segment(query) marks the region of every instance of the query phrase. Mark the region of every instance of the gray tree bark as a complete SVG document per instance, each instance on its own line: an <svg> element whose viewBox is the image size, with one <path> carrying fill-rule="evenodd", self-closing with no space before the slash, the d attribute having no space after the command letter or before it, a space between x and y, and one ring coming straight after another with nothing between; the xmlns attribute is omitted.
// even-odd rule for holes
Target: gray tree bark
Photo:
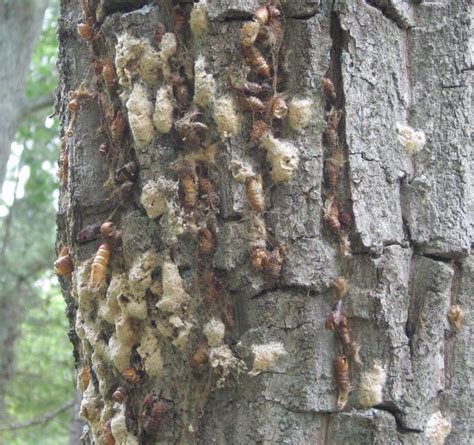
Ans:
<svg viewBox="0 0 474 445"><path fill-rule="evenodd" d="M210 22L205 36L177 29L169 15L176 2L88 2L90 10L82 11L75 1L63 0L60 23L62 123L67 130L68 180L60 195L58 247L69 245L75 268L72 280L63 279L83 401L82 413L89 422L89 437L104 443L301 444L465 444L473 437L471 388L473 364L472 319L473 263L470 251L472 236L472 178L470 168L471 78L469 2L350 1L346 2L282 1L284 40L273 67L279 66L278 90L293 98L311 99L312 118L304 130L272 120L274 134L300 161L285 182L276 181L276 160L248 142L253 113L236 111L241 127L234 133L231 108L225 108L225 124L217 111L226 96L236 99L235 79L247 71L239 31L259 6L258 0L219 0L195 5L205 9ZM153 62L165 72L157 79L144 68L147 60L164 57L156 38L158 20L178 36L178 52L170 59L172 71L181 65L189 89L196 85L188 66L202 56L216 86L212 104L201 106L198 120L209 126L205 144L219 143L214 163L206 163L200 151L186 145L175 129L161 136L150 122L158 89L171 83L161 62ZM91 265L100 241L77 242L80 229L110 219L122 230L121 243L114 239L106 283L96 290L90 288ZM324 326L334 304L334 279L343 275L351 287L342 304L354 339L360 344L360 366L338 337ZM336 136L342 166L335 190L324 176L325 161L333 155L327 127L331 101L320 90L321 79L331 77L336 89L335 107L343 112ZM269 237L262 243L267 254L280 244L289 248L280 273L268 274L254 261L255 229L250 223L263 220ZM231 168L236 159L264 177L264 213L250 205L246 187ZM349 358L351 391L345 408L338 409L338 383L333 360L343 353ZM115 60L120 85L107 88L102 75L93 76L92 59ZM131 193L126 194L116 170L133 159L140 169ZM93 98L82 98L77 116L67 109L68 95L84 81ZM78 36L75 25L96 14L96 37L89 43ZM196 176L212 181L220 202L212 207L206 194L196 190ZM327 203L333 197L348 216L345 229L334 234L333 207ZM119 109L133 127L119 140L111 122ZM216 228L216 251L207 252L202 233L207 224ZM227 322L223 339L210 329L210 320ZM167 110L161 95L155 127ZM124 55L133 38L142 39L127 56L124 69ZM227 320L231 305L235 307L236 327ZM103 142L110 146L105 159L97 150ZM339 247L347 232L351 253ZM204 278L210 270L218 277L219 285ZM120 385L126 395L123 401L116 391ZM272 60L270 50L263 48L264 56Z"/></svg>

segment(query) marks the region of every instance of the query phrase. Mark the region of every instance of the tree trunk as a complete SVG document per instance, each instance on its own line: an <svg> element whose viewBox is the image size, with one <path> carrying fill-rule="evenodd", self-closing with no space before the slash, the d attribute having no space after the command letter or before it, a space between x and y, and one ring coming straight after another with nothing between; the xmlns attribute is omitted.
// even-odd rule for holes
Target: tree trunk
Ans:
<svg viewBox="0 0 474 445"><path fill-rule="evenodd" d="M473 434L469 390L472 383L472 281L469 155L469 2L410 3L398 0L363 2L282 1L280 18L273 2L258 10L258 0L220 0L205 2L170 2L86 1L82 11L74 1L62 0L60 56L63 138L63 182L58 215L58 247L69 246L75 269L71 280L63 279L83 401L81 413L89 421L90 439L127 444L175 443L230 444L399 444L466 443ZM86 16L94 17L92 41L81 39L75 29ZM104 231L101 241L91 225L111 220L120 232ZM121 116L129 122L121 134ZM115 63L115 78L108 60ZM88 92L78 91L82 81Z"/></svg>
<svg viewBox="0 0 474 445"><path fill-rule="evenodd" d="M0 111L0 189L3 184L8 160L10 153L10 147L21 119L25 111L25 103L24 94L32 53L40 34L44 12L47 5L43 0L27 0L19 2L12 0L1 0L0 5L0 53L2 57L2 67L0 71L0 82L3 91L2 104Z"/></svg>
<svg viewBox="0 0 474 445"><path fill-rule="evenodd" d="M25 96L26 83L33 51L41 31L46 2L38 0L32 1L28 0L20 2L9 0L2 0L0 4L0 53L2 57L2 66L0 70L0 84L2 88L2 105L0 109L0 191L4 183L10 151L10 147L22 118L27 114L45 105L42 101L38 101L33 104L27 104ZM20 333L19 327L23 319L22 315L24 308L21 296L25 295L25 284L22 277L16 276L11 283L2 280L2 287L0 294L0 423L7 423L5 397L15 370L15 346ZM7 246L10 242L10 230L18 206L14 202L9 210L9 214L5 219L5 232L0 253L0 264L6 272L6 256ZM49 102L53 101L50 96Z"/></svg>

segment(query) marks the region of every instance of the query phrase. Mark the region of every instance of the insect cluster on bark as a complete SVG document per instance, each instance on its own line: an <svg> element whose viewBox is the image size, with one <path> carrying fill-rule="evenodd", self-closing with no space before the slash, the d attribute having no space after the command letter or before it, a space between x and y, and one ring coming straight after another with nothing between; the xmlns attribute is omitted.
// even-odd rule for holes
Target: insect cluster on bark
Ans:
<svg viewBox="0 0 474 445"><path fill-rule="evenodd" d="M345 155L343 143L339 137L343 112L336 108L337 102L337 94L335 86L330 78L324 78L321 83L321 88L327 99L329 111L326 114L326 127L323 137L323 142L325 147L324 172L326 190L324 193L324 200L323 219L327 227L339 240L340 250L342 255L348 257L351 255L350 239L350 233L352 225L352 216L350 210L346 209L347 203L344 203L343 191L344 189L344 175Z"/></svg>
<svg viewBox="0 0 474 445"><path fill-rule="evenodd" d="M350 242L350 237L353 221L349 200L346 196L345 173L345 167L346 157L344 145L344 140L340 138L343 130L343 110L336 108L342 101L331 78L327 77L322 79L321 86L322 91L327 100L326 127L323 135L324 157L323 220L326 227L338 240L342 258L350 259L352 254ZM338 349L334 363L334 369L338 392L337 407L341 410L347 404L352 387L351 382L351 376L354 366L361 368L362 364L359 354L360 344L354 340L349 319L343 308L343 300L349 290L347 279L342 276L335 279L332 284L334 295L336 300L325 322L326 329L334 331L336 335ZM372 374L366 372L359 383L359 400L372 398L381 402L381 395L384 379L372 378Z"/></svg>
<svg viewBox="0 0 474 445"><path fill-rule="evenodd" d="M284 42L284 28L281 12L275 1L269 1L254 10L254 19L244 22L240 30L240 43L245 60L251 71L245 78L233 82L238 104L242 111L251 114L252 123L249 135L250 142L260 146L267 151L267 158L271 166L270 177L273 183L289 182L298 169L299 157L298 149L288 141L278 139L273 136L274 131L280 131L282 120L288 118L290 108L287 101L287 94L278 91L281 49ZM279 278L289 248L280 243L272 244L268 238L264 216L266 209L263 175L255 173L238 161L233 160L233 175L236 180L246 183L246 197L252 213L250 236L250 256L253 267L257 270L265 272L269 277ZM301 129L309 123L311 111L307 106L312 101L305 101L306 115L294 129ZM293 115L301 110L301 102L295 101ZM299 120L292 118L293 123Z"/></svg>
<svg viewBox="0 0 474 445"><path fill-rule="evenodd" d="M57 274L71 279L72 293L77 303L76 328L81 345L79 353L90 378L79 386L84 393L80 410L90 423L92 435L101 443L138 443L160 433L164 419L190 418L183 431L197 426L190 400L198 405L195 411L200 411L210 392L230 378L232 373L243 364L229 347L230 334L236 323L234 304L226 294L224 280L213 267L219 232L219 196L216 190L213 167L219 142L237 133L239 121L234 101L230 96L217 97L214 80L204 59L194 54L184 42L190 39L205 39L208 26L205 4L194 5L168 0L163 5L164 23L158 23L152 39L138 38L126 31L117 36L114 55L101 28L107 14L102 3L83 0L83 20L77 26L77 33L93 54L89 79L67 97L68 123L61 145L60 164L62 182L67 183L69 168L68 150L83 100L95 99L101 116L97 154L108 167L109 177L104 186L109 193L108 205L112 211L108 218L83 225L60 253L54 267ZM126 257L125 245L131 232L123 223L124 216L137 207L136 198L140 194L141 212L163 226L163 251L148 250L133 258ZM195 383L176 390L172 402L149 392L140 410L134 396L145 393L151 382L166 386L163 374L164 364L174 360L188 362L183 377ZM164 143L179 147L176 158L165 171L154 177L141 171L142 153L151 152L158 137ZM191 268L196 295L190 296L191 282L181 277L176 248L177 237L190 237L195 245L196 265ZM95 253L87 261L79 261L77 252L87 249L98 241Z"/></svg>
<svg viewBox="0 0 474 445"><path fill-rule="evenodd" d="M338 401L337 403L338 409L343 409L347 403L349 394L352 387L350 381L350 371L352 363L358 366L362 364L359 357L359 344L353 340L348 318L343 309L343 300L347 295L349 291L349 285L346 277L340 276L333 280L332 287L335 300L331 311L327 317L325 323L325 328L335 332L338 342L339 351L335 359L335 373L338 392Z"/></svg>

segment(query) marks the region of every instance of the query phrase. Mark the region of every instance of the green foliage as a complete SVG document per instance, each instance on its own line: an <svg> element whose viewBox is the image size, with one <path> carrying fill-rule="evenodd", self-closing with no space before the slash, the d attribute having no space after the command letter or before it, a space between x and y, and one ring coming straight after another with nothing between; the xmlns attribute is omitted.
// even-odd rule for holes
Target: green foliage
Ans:
<svg viewBox="0 0 474 445"><path fill-rule="evenodd" d="M1 216L0 223L0 304L11 309L0 314L0 330L18 321L21 334L15 345L16 361L13 376L6 397L8 417L2 423L14 424L28 421L58 408L74 396L74 376L71 346L67 337L68 328L65 313L65 305L60 292L57 280L51 272L55 256L54 248L55 232L55 198L58 186L56 175L59 147L57 119L46 118L52 111L52 107L37 112L26 118L19 128L15 141L16 162L10 162L11 167L7 177L7 189L16 190L14 202L9 207L0 201ZM50 1L41 38L33 56L26 94L28 99L36 99L54 91L57 81L56 65L58 1ZM70 411L66 411L46 424L9 432L0 432L0 442L15 445L32 444L36 445L63 444L68 443L68 428L71 416Z"/></svg>
<svg viewBox="0 0 474 445"><path fill-rule="evenodd" d="M45 125L47 115L51 113L51 109L44 109L30 116L22 122L15 139L16 145L21 153L13 171L8 173L6 185L11 189L25 188L22 198L18 193L8 213L3 219L0 229L1 250L4 254L0 260L2 283L8 287L8 277L24 277L30 286L47 270L49 270L54 259L54 223L55 218L54 197L58 182L55 176L55 168L58 156L58 120L52 120ZM45 24L44 30L34 54L27 89L27 97L32 100L54 91L57 75L55 67L57 47L56 33L57 11L57 2L54 7L47 10L48 19ZM24 173L30 171L25 183ZM45 73L37 76L38 72Z"/></svg>
<svg viewBox="0 0 474 445"><path fill-rule="evenodd" d="M35 307L28 309L28 317L21 326L22 334L17 346L17 370L11 385L7 401L9 408L16 418L16 422L27 421L49 412L62 405L73 397L74 375L71 359L71 348L67 335L67 321L64 315L64 300L55 285L49 291L41 293ZM5 442L14 445L32 444L39 445L49 445L66 444L68 439L67 435L70 418L70 411L65 411L46 424L12 432L4 433Z"/></svg>

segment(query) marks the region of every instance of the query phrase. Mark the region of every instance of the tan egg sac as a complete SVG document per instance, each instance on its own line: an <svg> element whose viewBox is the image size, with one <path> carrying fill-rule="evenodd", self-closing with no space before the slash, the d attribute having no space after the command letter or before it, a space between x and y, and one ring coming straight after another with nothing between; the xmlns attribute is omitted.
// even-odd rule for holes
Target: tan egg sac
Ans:
<svg viewBox="0 0 474 445"><path fill-rule="evenodd" d="M159 88L157 92L155 106L155 110L153 116L153 122L157 131L164 134L168 133L171 131L173 124L173 112L174 106L172 100L171 101L170 87L162 86L164 87Z"/></svg>
<svg viewBox="0 0 474 445"><path fill-rule="evenodd" d="M358 398L361 405L366 408L380 404L383 400L383 389L386 379L386 371L379 363L375 362L372 369L362 374L360 378L358 394Z"/></svg>
<svg viewBox="0 0 474 445"><path fill-rule="evenodd" d="M134 259L132 266L129 271L128 278L130 290L133 297L138 300L144 299L146 291L151 287L152 281L152 272L160 265L160 258L156 251L152 250L148 250Z"/></svg>
<svg viewBox="0 0 474 445"><path fill-rule="evenodd" d="M89 311L92 307L97 296L95 292L89 287L90 272L91 268L92 259L84 262L79 265L74 272L73 277L73 297L78 301L78 305L80 310L85 313Z"/></svg>
<svg viewBox="0 0 474 445"><path fill-rule="evenodd" d="M115 445L116 442L113 436L111 429L111 422L107 421L102 427L100 432L99 437L98 443L101 445Z"/></svg>
<svg viewBox="0 0 474 445"><path fill-rule="evenodd" d="M304 128L308 126L311 120L312 115L313 101L310 99L300 99L296 98L292 99L289 105L289 123L291 127L295 130L299 131Z"/></svg>
<svg viewBox="0 0 474 445"><path fill-rule="evenodd" d="M147 84L155 86L160 80L162 76L163 67L163 63L158 52L153 48L147 40L142 40L143 44L143 54L139 60L138 67L138 74L140 78Z"/></svg>
<svg viewBox="0 0 474 445"><path fill-rule="evenodd" d="M183 350L187 350L187 345L188 347L191 332L194 325L188 321L184 321L180 319L180 323L178 329L178 335L172 342L174 346ZM172 316L170 319L170 323L173 324L171 321Z"/></svg>
<svg viewBox="0 0 474 445"><path fill-rule="evenodd" d="M220 372L220 376L216 383L217 388L221 388L224 387L229 377L233 371L240 372L246 370L245 364L241 360L234 356L228 345L224 343L224 345L212 348L209 351L209 362L211 367Z"/></svg>
<svg viewBox="0 0 474 445"><path fill-rule="evenodd" d="M256 376L262 372L271 371L279 358L287 354L282 343L278 342L269 342L271 343L256 345L252 345L252 351L255 357L254 362L253 369L249 373L250 376Z"/></svg>
<svg viewBox="0 0 474 445"><path fill-rule="evenodd" d="M132 299L128 296L121 294L118 300L122 314L122 315L139 320L145 320L147 317L147 304L145 298L137 299Z"/></svg>
<svg viewBox="0 0 474 445"><path fill-rule="evenodd" d="M203 332L207 339L210 347L216 347L222 344L225 332L225 325L218 319L213 318L203 327Z"/></svg>
<svg viewBox="0 0 474 445"><path fill-rule="evenodd" d="M466 315L466 311L462 309L459 305L452 305L449 310L448 313L448 319L450 323L456 330L460 331L463 327L464 321Z"/></svg>
<svg viewBox="0 0 474 445"><path fill-rule="evenodd" d="M219 133L222 139L225 139L237 135L240 128L240 123L238 115L235 106L234 100L230 97L221 97L216 101L214 109L214 118L218 128Z"/></svg>
<svg viewBox="0 0 474 445"><path fill-rule="evenodd" d="M425 429L425 433L426 437L430 440L430 445L443 445L447 436L448 436L451 431L452 427L451 421L443 416L441 412L437 411L431 416L426 425Z"/></svg>
<svg viewBox="0 0 474 445"><path fill-rule="evenodd" d="M255 173L250 165L246 164L242 161L238 160L231 160L229 165L233 178L237 181L241 183L245 183L250 177L255 177Z"/></svg>
<svg viewBox="0 0 474 445"><path fill-rule="evenodd" d="M194 35L199 37L204 35L207 33L208 29L207 4L207 0L200 0L200 3L195 3L191 12L189 22L191 30Z"/></svg>
<svg viewBox="0 0 474 445"><path fill-rule="evenodd" d="M129 317L121 316L117 321L115 326L117 338L120 343L125 346L131 346L137 343L140 336L139 333L139 327L136 321Z"/></svg>
<svg viewBox="0 0 474 445"><path fill-rule="evenodd" d="M91 359L92 367L93 371L98 383L99 394L103 396L109 392L111 383L109 378L110 376L110 371L108 353L107 349L107 359L95 352L91 355Z"/></svg>
<svg viewBox="0 0 474 445"><path fill-rule="evenodd" d="M118 37L118 41L116 47L115 65L120 85L126 88L131 88L132 84L132 74L136 63L142 55L144 50L144 46L140 39L138 39L127 34L124 34Z"/></svg>
<svg viewBox="0 0 474 445"><path fill-rule="evenodd" d="M323 210L324 216L324 220L329 229L335 234L339 235L341 231L341 224L339 220L339 207L335 199L336 198L334 193L329 193L326 197Z"/></svg>
<svg viewBox="0 0 474 445"><path fill-rule="evenodd" d="M161 76L161 72L163 68L163 62L158 52L153 48L148 40L144 39L139 39L125 33L118 37L118 41L116 48L115 65L120 85L128 89L132 89L132 77L136 74L145 82L155 86Z"/></svg>
<svg viewBox="0 0 474 445"><path fill-rule="evenodd" d="M147 326L140 340L140 345L137 349L137 352L142 359L145 371L149 376L154 377L160 375L163 369L163 360L159 346L158 340L156 337L156 332L148 326Z"/></svg>
<svg viewBox="0 0 474 445"><path fill-rule="evenodd" d="M115 324L116 319L120 316L121 310L118 301L118 297L123 293L127 294L129 290L128 287L128 281L125 274L113 274L109 285L107 289L106 300L99 305L98 314L99 318L104 320L111 324Z"/></svg>
<svg viewBox="0 0 474 445"><path fill-rule="evenodd" d="M214 101L215 97L215 81L212 75L206 72L205 67L206 65L205 60L201 55L196 59L194 70L195 74L194 83L195 81L194 96L194 102L198 105L204 107L212 105Z"/></svg>
<svg viewBox="0 0 474 445"><path fill-rule="evenodd" d="M426 137L423 131L417 131L407 125L397 123L396 127L398 134L398 139L400 143L404 148L409 155L413 155L417 153L422 149L426 142Z"/></svg>
<svg viewBox="0 0 474 445"><path fill-rule="evenodd" d="M111 426L112 434L115 440L117 445L139 445L138 439L133 434L129 432L127 428L126 415L125 413L126 409L126 404L121 404L120 411L115 414L111 421Z"/></svg>
<svg viewBox="0 0 474 445"><path fill-rule="evenodd" d="M81 320L82 335L81 339L84 341L85 339L89 343L92 350L95 353L100 357L107 358L108 353L107 349L107 345L105 341L101 335L101 329L97 320L89 317L83 317L80 313L76 321Z"/></svg>
<svg viewBox="0 0 474 445"><path fill-rule="evenodd" d="M261 144L267 151L267 157L272 167L271 176L273 183L288 182L294 175L298 167L299 159L298 149L294 145L287 141L276 139L270 133L261 138Z"/></svg>
<svg viewBox="0 0 474 445"><path fill-rule="evenodd" d="M342 233L340 236L340 242L339 247L341 254L345 257L351 257L352 255L352 251L349 237L349 233L345 232L347 233Z"/></svg>
<svg viewBox="0 0 474 445"><path fill-rule="evenodd" d="M146 89L141 84L137 83L134 86L131 94L126 104L128 111L128 118L133 137L138 146L144 146L149 144L153 139L155 131L153 125L152 119L153 107L151 102L148 97Z"/></svg>
<svg viewBox="0 0 474 445"><path fill-rule="evenodd" d="M162 280L163 294L161 300L156 304L157 308L165 312L172 313L179 313L183 305L189 300L189 295L185 292L183 281L179 273L178 267L169 257L164 260L162 268Z"/></svg>
<svg viewBox="0 0 474 445"><path fill-rule="evenodd" d="M168 208L168 201L170 201L177 196L178 189L178 185L176 182L160 177L156 180L150 180L146 182L142 189L141 202L146 211L148 216L152 219L158 218L166 212Z"/></svg>
<svg viewBox="0 0 474 445"><path fill-rule="evenodd" d="M109 340L108 344L111 358L116 368L120 370L125 369L130 366L130 362L132 351L133 345L125 345L118 340L116 334L113 334Z"/></svg>
<svg viewBox="0 0 474 445"><path fill-rule="evenodd" d="M92 380L91 380L86 390L83 394L80 408L79 415L88 421L93 427L97 426L100 419L101 404L101 400L98 394L97 394Z"/></svg>
<svg viewBox="0 0 474 445"><path fill-rule="evenodd" d="M332 281L331 285L332 285L335 296L335 298L339 300L340 299L346 296L349 290L349 285L348 281L345 277L341 276L339 276Z"/></svg>
<svg viewBox="0 0 474 445"><path fill-rule="evenodd" d="M171 56L175 54L177 49L177 43L176 36L172 33L167 32L163 36L160 46L160 57L164 60L168 60Z"/></svg>
<svg viewBox="0 0 474 445"><path fill-rule="evenodd" d="M164 80L169 80L172 74L170 64L170 58L176 53L177 47L177 43L176 36L172 33L167 32L163 36L160 45L160 51L159 55L162 65L161 67Z"/></svg>

